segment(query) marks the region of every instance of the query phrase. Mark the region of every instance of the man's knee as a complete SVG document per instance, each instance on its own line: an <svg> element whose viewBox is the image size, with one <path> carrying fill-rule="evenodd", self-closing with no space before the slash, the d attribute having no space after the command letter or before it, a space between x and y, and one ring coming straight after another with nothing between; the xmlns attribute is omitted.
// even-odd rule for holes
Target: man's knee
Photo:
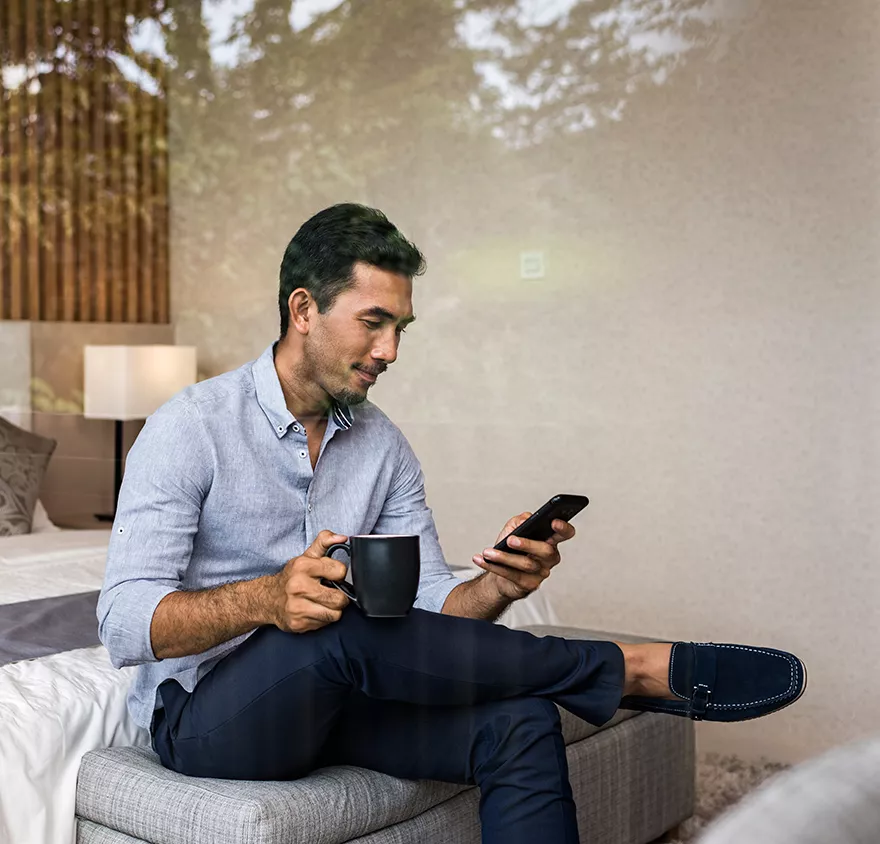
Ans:
<svg viewBox="0 0 880 844"><path fill-rule="evenodd" d="M524 727L546 731L551 731L561 728L561 720L557 706L551 700L539 697L525 696L498 701L495 705L498 709L497 717L503 722L507 722L512 730Z"/></svg>
<svg viewBox="0 0 880 844"><path fill-rule="evenodd" d="M548 742L557 742L557 737L561 737L561 721L558 709L552 701L536 697L521 697L494 702L483 707L482 724L478 727L475 748L479 759L477 779L490 774L511 759L530 753L535 746Z"/></svg>

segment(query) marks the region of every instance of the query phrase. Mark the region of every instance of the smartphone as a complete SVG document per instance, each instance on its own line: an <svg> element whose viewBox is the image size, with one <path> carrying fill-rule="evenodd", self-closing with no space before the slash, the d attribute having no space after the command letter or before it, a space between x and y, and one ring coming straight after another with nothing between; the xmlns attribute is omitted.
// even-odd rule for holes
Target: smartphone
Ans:
<svg viewBox="0 0 880 844"><path fill-rule="evenodd" d="M541 541L549 539L555 532L552 526L552 522L558 519L568 521L588 505L589 500L586 496L573 494L558 494L549 499L544 505L509 535ZM508 547L506 537L493 547L497 550L518 554L526 554L524 550Z"/></svg>

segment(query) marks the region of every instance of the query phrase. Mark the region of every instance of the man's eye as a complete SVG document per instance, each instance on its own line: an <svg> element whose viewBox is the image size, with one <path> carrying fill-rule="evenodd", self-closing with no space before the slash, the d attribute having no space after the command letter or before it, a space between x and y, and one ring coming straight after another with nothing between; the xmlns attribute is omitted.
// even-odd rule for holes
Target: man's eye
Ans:
<svg viewBox="0 0 880 844"><path fill-rule="evenodd" d="M377 329L382 326L382 322L368 321L364 320L364 322L369 328L373 329ZM399 328L396 330L400 333L406 333L406 328Z"/></svg>

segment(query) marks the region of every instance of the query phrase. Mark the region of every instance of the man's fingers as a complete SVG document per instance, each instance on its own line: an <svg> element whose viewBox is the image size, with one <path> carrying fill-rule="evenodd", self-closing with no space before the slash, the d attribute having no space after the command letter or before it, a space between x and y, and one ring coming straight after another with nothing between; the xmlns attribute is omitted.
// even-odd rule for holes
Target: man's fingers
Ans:
<svg viewBox="0 0 880 844"><path fill-rule="evenodd" d="M312 603L324 608L337 609L342 610L349 602L349 598L339 589L334 586L323 585L320 581L315 581L315 590L303 596Z"/></svg>
<svg viewBox="0 0 880 844"><path fill-rule="evenodd" d="M533 591L549 574L549 570L538 566L537 570L529 571L518 569L514 569L508 566L495 564L481 557L475 558L475 563L481 568L502 577L529 591Z"/></svg>
<svg viewBox="0 0 880 844"><path fill-rule="evenodd" d="M321 585L321 593L317 596L314 602L331 609L342 610L347 606L350 600L346 594L336 587L329 587Z"/></svg>
<svg viewBox="0 0 880 844"><path fill-rule="evenodd" d="M517 537L508 540L508 545L523 553L518 555L512 554L494 559L506 559L507 557L514 558L523 554L543 560L548 561L553 560L558 553L555 548L555 544L548 541L531 540ZM486 553L493 549L487 549L484 552L488 559L493 559L492 554Z"/></svg>
<svg viewBox="0 0 880 844"><path fill-rule="evenodd" d="M499 551L489 548L484 550L481 555L475 555L474 562L479 563L481 559L488 563L493 563L497 565L506 566L521 572L532 573L537 571L541 568L540 563L528 556Z"/></svg>
<svg viewBox="0 0 880 844"><path fill-rule="evenodd" d="M332 608L310 602L311 609L307 612L306 617L315 621L320 622L318 628L327 624L334 623L340 620L342 613L342 608Z"/></svg>
<svg viewBox="0 0 880 844"><path fill-rule="evenodd" d="M576 533L574 526L563 520L554 520L552 526L559 537L559 541L564 541L573 538Z"/></svg>
<svg viewBox="0 0 880 844"><path fill-rule="evenodd" d="M346 565L342 562L334 558L327 557L323 557L310 562L309 568L310 570L308 573L312 576L318 578L325 578L331 581L340 581L344 579L348 570Z"/></svg>
<svg viewBox="0 0 880 844"><path fill-rule="evenodd" d="M555 532L551 538L547 540L548 544L555 547L561 542L566 541L574 537L576 533L575 529L571 524L561 520L554 520L552 526Z"/></svg>
<svg viewBox="0 0 880 844"><path fill-rule="evenodd" d="M296 561L296 571L316 580L322 578L332 581L343 580L348 570L346 564L340 560L330 557L315 557L304 554Z"/></svg>
<svg viewBox="0 0 880 844"><path fill-rule="evenodd" d="M505 526L505 533L508 534L523 524L531 515L531 513L524 512L510 519Z"/></svg>

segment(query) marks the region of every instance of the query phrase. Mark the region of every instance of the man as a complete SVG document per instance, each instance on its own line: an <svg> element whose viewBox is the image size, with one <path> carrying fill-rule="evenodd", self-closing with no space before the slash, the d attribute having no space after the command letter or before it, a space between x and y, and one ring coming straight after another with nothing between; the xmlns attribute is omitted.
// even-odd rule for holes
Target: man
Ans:
<svg viewBox="0 0 880 844"><path fill-rule="evenodd" d="M560 561L559 544L576 535L572 525L558 520L547 542L520 540L521 555L485 551L474 559L485 572L463 583L448 570L426 500L421 466L398 428L366 396L371 385L396 359L402 333L413 320L411 279L425 271L423 255L378 211L345 203L326 209L305 222L287 247L280 269L280 338L252 363L185 389L150 417L128 456L98 609L101 637L116 666L141 665L128 700L134 721L151 729L153 747L166 767L193 776L250 779L292 779L325 765L352 764L408 778L479 784L484 842L576 842L577 826L556 702L593 724L604 724L620 706L719 720L757 717L794 702L804 689L802 662L785 652L741 646L682 643L625 644L545 638L491 624L510 604L537 589ZM347 567L323 552L352 534L419 534L422 568L415 608L404 618L366 618L342 592L320 580L342 581ZM528 518L524 512L506 522L499 540Z"/></svg>

